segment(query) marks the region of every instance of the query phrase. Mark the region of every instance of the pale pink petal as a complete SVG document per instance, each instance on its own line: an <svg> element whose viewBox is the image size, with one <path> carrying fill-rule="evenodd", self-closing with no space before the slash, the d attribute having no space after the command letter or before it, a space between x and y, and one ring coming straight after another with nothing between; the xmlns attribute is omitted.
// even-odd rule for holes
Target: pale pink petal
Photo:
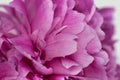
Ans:
<svg viewBox="0 0 120 80"><path fill-rule="evenodd" d="M114 31L113 19L112 15L114 10L111 8L107 8L101 9L97 8L94 4L94 0L14 0L8 5L0 5L0 80L115 80L119 79L119 71L119 67L115 62L115 56L113 53L114 49L113 45L115 41L112 38Z"/></svg>
<svg viewBox="0 0 120 80"><path fill-rule="evenodd" d="M74 66L78 66L80 65L76 62L70 59L64 58L62 58L61 61L62 65L67 69L68 69Z"/></svg>
<svg viewBox="0 0 120 80"><path fill-rule="evenodd" d="M93 39L94 39L95 35L96 35L95 32L91 27L87 26L86 26L84 30L84 31L81 32L78 37L79 37L77 41L78 41L78 49L76 53L70 56L74 59L74 60L78 62L82 67L86 67L93 62L94 59L93 56L89 55L89 53L88 53L86 48L89 42Z"/></svg>
<svg viewBox="0 0 120 80"><path fill-rule="evenodd" d="M45 66L39 61L32 60L33 65L34 67L37 71L38 72L41 74L48 75L48 74L52 74L53 70L52 68L48 68Z"/></svg>
<svg viewBox="0 0 120 80"><path fill-rule="evenodd" d="M76 41L73 40L76 39L76 36L67 34L59 34L54 37L56 38L53 38L53 40L49 42L48 43L48 44L45 49L46 53L46 60L50 60L56 57L65 57L65 56L73 54L75 51L76 53L77 48L77 44Z"/></svg>
<svg viewBox="0 0 120 80"><path fill-rule="evenodd" d="M87 52L95 54L93 53L97 53L101 50L102 46L99 39L98 40L98 36L94 36L96 37L92 39L88 44L86 48L87 50Z"/></svg>
<svg viewBox="0 0 120 80"><path fill-rule="evenodd" d="M25 15L26 15L26 12L25 7L23 1L19 0L12 0L14 1L10 3L10 6L14 7L16 10Z"/></svg>
<svg viewBox="0 0 120 80"><path fill-rule="evenodd" d="M108 63L109 59L108 55L105 51L101 51L95 55L95 61L100 64L102 65L106 65Z"/></svg>
<svg viewBox="0 0 120 80"><path fill-rule="evenodd" d="M85 24L84 21L85 15L81 13L79 13L75 11L69 11L66 15L66 16L64 20L63 25L64 25L67 27L62 31L66 33L76 34L80 33L84 28Z"/></svg>
<svg viewBox="0 0 120 80"><path fill-rule="evenodd" d="M53 6L52 1L48 0L43 0L45 1L41 1L41 3L38 9L38 11L37 11L32 23L32 32L34 35L34 32L37 32L37 35L34 36L36 36L35 40L38 39L39 39L43 40L45 37L45 36L51 27L53 18ZM44 11L44 15L43 13Z"/></svg>
<svg viewBox="0 0 120 80"><path fill-rule="evenodd" d="M81 67L79 66L72 66L71 68L67 69L62 65L64 64L62 64L60 59L55 59L48 63L49 66L53 68L53 74L67 75L74 75L78 74L81 70Z"/></svg>
<svg viewBox="0 0 120 80"><path fill-rule="evenodd" d="M26 10L28 13L28 17L31 24L34 20L32 19L34 19L39 8L41 4L42 0L24 0L25 8L26 6Z"/></svg>
<svg viewBox="0 0 120 80"><path fill-rule="evenodd" d="M86 51L87 50L82 50L80 51L79 51L72 56L71 56L78 64L79 62L79 64L82 68L86 67L92 63L94 59L93 56L89 55Z"/></svg>
<svg viewBox="0 0 120 80"><path fill-rule="evenodd" d="M75 6L75 1L73 0L68 0L67 5L68 3L68 9L73 9Z"/></svg>
<svg viewBox="0 0 120 80"><path fill-rule="evenodd" d="M9 8L9 9L7 8L8 11L10 12L10 11L12 11L11 13L12 13L13 16L17 18L18 21L25 26L20 26L23 27L23 29L25 29L27 33L30 33L31 32L31 28L29 23L29 21L27 17L27 12L23 1L20 0L13 0L10 4L11 7L15 8L13 10ZM14 13L14 11L17 13ZM15 9L15 10L14 10ZM16 15L16 16L15 15ZM22 15L22 16L21 15Z"/></svg>
<svg viewBox="0 0 120 80"><path fill-rule="evenodd" d="M34 51L33 53L33 48L32 43L30 39L27 35L26 36L25 34L14 38L9 39L9 40L13 45L14 43L14 47L21 53L25 56L27 55L31 56L35 56Z"/></svg>
<svg viewBox="0 0 120 80"><path fill-rule="evenodd" d="M60 28L61 26L67 11L67 0L53 0L54 6L55 6L54 15L53 25L52 29L55 28ZM57 20L57 21L56 22L56 20Z"/></svg>

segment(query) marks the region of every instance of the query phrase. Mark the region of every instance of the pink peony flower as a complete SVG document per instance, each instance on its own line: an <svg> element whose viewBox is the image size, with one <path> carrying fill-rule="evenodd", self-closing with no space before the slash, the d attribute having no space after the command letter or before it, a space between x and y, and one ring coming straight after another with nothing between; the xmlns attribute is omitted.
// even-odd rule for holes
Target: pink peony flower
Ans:
<svg viewBox="0 0 120 80"><path fill-rule="evenodd" d="M1 11L0 14L0 80L120 80L116 70L117 68L117 64L115 62L114 45L113 47L114 41L112 38L114 31L113 21L112 17L113 9L109 8L103 9L97 9L94 4L93 0L13 0L9 6L1 5L6 11Z"/></svg>

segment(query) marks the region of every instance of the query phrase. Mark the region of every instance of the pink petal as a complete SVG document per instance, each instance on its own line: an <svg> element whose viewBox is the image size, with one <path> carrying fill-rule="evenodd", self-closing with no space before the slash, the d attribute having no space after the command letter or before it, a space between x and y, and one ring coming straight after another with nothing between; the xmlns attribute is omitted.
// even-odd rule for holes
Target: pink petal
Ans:
<svg viewBox="0 0 120 80"><path fill-rule="evenodd" d="M53 0L54 6L55 4L54 16L55 16L53 21L53 25L52 30L55 26L55 28L60 28L61 26L67 11L67 0ZM56 21L57 19L57 23Z"/></svg>
<svg viewBox="0 0 120 80"><path fill-rule="evenodd" d="M9 39L9 40L13 45L14 43L15 48L21 53L25 56L27 57L28 56L35 56L33 50L32 43L28 36L29 35L24 35L26 34L13 38Z"/></svg>
<svg viewBox="0 0 120 80"><path fill-rule="evenodd" d="M76 41L73 40L77 37L76 36L67 34L59 34L55 36L56 37L52 39L54 40L48 42L48 44L45 49L46 53L46 60L50 60L56 57L65 57L65 56L73 54L77 49L77 45Z"/></svg>
<svg viewBox="0 0 120 80"><path fill-rule="evenodd" d="M115 10L113 9L115 8L103 8L105 9L100 9L99 11L104 18L112 17L113 14ZM109 20L108 19L108 21L109 21Z"/></svg>
<svg viewBox="0 0 120 80"><path fill-rule="evenodd" d="M48 35L47 41L46 39L48 45L49 45L55 42L60 41L69 40L67 41L72 40L79 38L75 35L66 33L60 33L55 31L55 35L53 31L53 35L52 33L49 37ZM60 34L57 34L58 33Z"/></svg>
<svg viewBox="0 0 120 80"><path fill-rule="evenodd" d="M78 66L80 65L76 62L72 60L66 58L62 58L61 61L62 65L67 69L68 69L74 66Z"/></svg>
<svg viewBox="0 0 120 80"><path fill-rule="evenodd" d="M31 24L34 20L33 20L35 17L40 5L41 5L42 0L24 0L25 8L26 6L26 10L28 13L28 17Z"/></svg>
<svg viewBox="0 0 120 80"><path fill-rule="evenodd" d="M46 67L39 61L32 60L33 65L37 71L38 72L45 75L52 74L53 70L52 68L48 68Z"/></svg>
<svg viewBox="0 0 120 80"><path fill-rule="evenodd" d="M65 80L65 76L56 75L52 75L54 76L49 77L49 80Z"/></svg>
<svg viewBox="0 0 120 80"><path fill-rule="evenodd" d="M46 37L45 36L51 27L53 18L53 6L52 1L48 0L43 0L45 1L41 1L41 3L38 9L37 13L36 13L32 23L32 31L34 35L34 32L37 32L39 34L35 35L36 36L35 40L39 38L42 40ZM44 11L44 15L43 13Z"/></svg>
<svg viewBox="0 0 120 80"><path fill-rule="evenodd" d="M39 76L35 76L34 75L33 80L42 80L44 79L37 77Z"/></svg>
<svg viewBox="0 0 120 80"><path fill-rule="evenodd" d="M26 15L26 12L25 7L23 1L19 0L13 0L10 4L10 6L14 7L16 10L25 15Z"/></svg>
<svg viewBox="0 0 120 80"><path fill-rule="evenodd" d="M103 21L103 16L99 13L96 11L93 16L90 22L89 23L91 26L92 27L96 30L97 34L98 35L100 40L103 40L105 36L105 34L102 29L101 27L103 23L104 19Z"/></svg>
<svg viewBox="0 0 120 80"><path fill-rule="evenodd" d="M11 49L7 52L6 56L9 62L10 61L12 63L18 64L20 60L21 61L23 57L23 55L21 53L14 48L12 49ZM18 56L19 56L19 57L18 58Z"/></svg>
<svg viewBox="0 0 120 80"><path fill-rule="evenodd" d="M63 64L62 64L60 59L55 59L51 61L48 63L48 67L49 66L53 68L53 74L67 75L74 75L78 74L81 70L81 67L79 66L72 66L72 67L68 69L63 66Z"/></svg>
<svg viewBox="0 0 120 80"><path fill-rule="evenodd" d="M2 45L2 43L4 42L4 38L3 40L2 35L4 34L0 33L0 49Z"/></svg>
<svg viewBox="0 0 120 80"><path fill-rule="evenodd" d="M86 52L86 50L80 50L82 51L79 50L78 52L71 56L78 64L79 62L79 64L82 68L86 67L92 63L94 59L93 57Z"/></svg>
<svg viewBox="0 0 120 80"><path fill-rule="evenodd" d="M75 1L73 0L68 0L68 7L69 9L73 9L75 6Z"/></svg>
<svg viewBox="0 0 120 80"><path fill-rule="evenodd" d="M83 30L78 36L78 41L77 39L78 43L78 49L76 53L70 56L74 59L74 60L78 62L82 67L86 67L93 62L94 58L90 55L89 54L88 52L87 54L87 49L86 48L89 42L93 39L94 39L95 35L96 35L94 30L89 26L85 26L84 32Z"/></svg>
<svg viewBox="0 0 120 80"><path fill-rule="evenodd" d="M19 32L20 30L18 30L18 27L19 25L16 25L16 23L14 23L14 21L12 19L11 16L4 13L2 14L1 21L3 22L1 23L0 31L3 33L4 36L6 36L6 37L10 38L10 37L14 37L17 36L20 32ZM20 27L19 29L21 29ZM5 15L3 16L3 15ZM4 17L5 16L5 17Z"/></svg>
<svg viewBox="0 0 120 80"><path fill-rule="evenodd" d="M9 78L11 78L11 80L13 79L13 80L17 78L18 75L18 72L15 70L15 65L11 63L7 62L0 63L0 78L1 80L8 80ZM8 78L8 79L7 78Z"/></svg>
<svg viewBox="0 0 120 80"><path fill-rule="evenodd" d="M75 9L80 12L84 13L86 16L86 21L88 22L90 20L94 13L96 9L95 5L94 4L93 0L75 0L76 2L76 4Z"/></svg>
<svg viewBox="0 0 120 80"><path fill-rule="evenodd" d="M105 51L101 51L95 55L95 59L96 63L98 63L102 65L106 65L108 63L109 59L108 55Z"/></svg>
<svg viewBox="0 0 120 80"><path fill-rule="evenodd" d="M100 42L100 41L96 35L95 38L92 39L88 44L86 48L89 53L94 53L92 54L97 53L101 50L102 46Z"/></svg>
<svg viewBox="0 0 120 80"><path fill-rule="evenodd" d="M65 19L63 23L63 25L67 26L68 27L64 29L63 32L67 33L76 34L80 33L84 28L85 24L84 21L85 15L81 13L79 13L75 11L69 11L66 15Z"/></svg>
<svg viewBox="0 0 120 80"><path fill-rule="evenodd" d="M25 78L31 70L29 66L23 61L21 61L20 63L19 61L18 68L19 76L17 77L21 78Z"/></svg>
<svg viewBox="0 0 120 80"><path fill-rule="evenodd" d="M24 28L22 29L25 29L27 33L30 33L31 31L31 29L27 15L27 12L23 1L19 0L13 0L10 4L10 6L14 8L15 10L12 10L12 8L10 9L11 8L8 9L7 7L8 12L12 13L12 15L16 18L18 18L16 19L20 21L18 22L22 24L25 26L20 26ZM16 14L17 17L15 17ZM15 11L16 13L13 12ZM22 18L21 16L22 14ZM22 32L22 31L21 30L21 32Z"/></svg>
<svg viewBox="0 0 120 80"><path fill-rule="evenodd" d="M85 77L92 78L95 78L101 80L108 80L107 77L105 67L95 63L92 63L91 65L84 70ZM95 79L93 79L93 80L94 80Z"/></svg>

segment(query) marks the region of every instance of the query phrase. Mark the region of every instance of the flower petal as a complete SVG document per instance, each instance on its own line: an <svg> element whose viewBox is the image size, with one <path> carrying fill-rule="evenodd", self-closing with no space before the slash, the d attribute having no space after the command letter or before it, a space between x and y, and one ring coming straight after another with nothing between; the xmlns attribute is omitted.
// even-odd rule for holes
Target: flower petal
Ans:
<svg viewBox="0 0 120 80"><path fill-rule="evenodd" d="M29 23L29 21L27 16L27 12L23 1L20 0L13 0L10 4L11 7L15 9L14 11L13 10L9 8L9 11L11 11L12 10L13 11L12 13L13 13L13 16L17 18L18 21L19 21L19 23L23 24L24 26L20 26L23 27L23 29L25 29L27 33L30 33L31 32L31 28ZM16 13L14 13L15 11ZM7 9L8 10L8 8ZM17 15L15 16L15 15ZM22 32L22 31L21 32Z"/></svg>
<svg viewBox="0 0 120 80"><path fill-rule="evenodd" d="M69 9L73 9L75 6L75 1L73 0L68 0L67 4L68 2L68 7Z"/></svg>
<svg viewBox="0 0 120 80"><path fill-rule="evenodd" d="M79 33L77 41L78 43L78 47L77 52L72 55L71 54L72 59L73 59L80 64L83 68L86 67L93 62L94 59L93 56L89 55L89 53L88 53L86 48L89 42L93 39L94 39L95 35L96 35L94 30L89 26L86 25L84 29L81 33Z"/></svg>
<svg viewBox="0 0 120 80"><path fill-rule="evenodd" d="M55 59L51 61L47 64L47 65L53 68L53 74L66 75L74 75L78 74L81 70L81 67L79 66L72 66L72 67L68 69L63 66L60 59Z"/></svg>
<svg viewBox="0 0 120 80"><path fill-rule="evenodd" d="M75 0L76 2L76 4L75 9L80 12L84 13L86 16L86 21L88 22L90 20L94 13L96 8L95 7L93 1L94 0Z"/></svg>
<svg viewBox="0 0 120 80"><path fill-rule="evenodd" d="M17 50L25 56L28 57L28 55L30 59L31 56L35 56L34 51L33 53L33 48L32 43L29 37L27 37L29 36L25 34L14 38L12 38L8 40L14 45Z"/></svg>
<svg viewBox="0 0 120 80"><path fill-rule="evenodd" d="M99 39L98 38L97 34L88 44L86 48L88 50L86 51L92 54L97 53L101 50L102 46Z"/></svg>
<svg viewBox="0 0 120 80"><path fill-rule="evenodd" d="M52 80L65 80L65 76L55 75L51 76L47 79Z"/></svg>
<svg viewBox="0 0 120 80"><path fill-rule="evenodd" d="M74 34L78 34L79 33L83 30L85 25L84 21L85 15L81 13L79 13L75 11L69 11L66 15L65 19L64 20L63 25L66 25L68 27L66 28L62 31L62 32Z"/></svg>
<svg viewBox="0 0 120 80"><path fill-rule="evenodd" d="M96 63L92 63L91 65L84 70L85 77L91 78L95 78L101 80L108 80L107 77L105 69L105 67L100 65Z"/></svg>
<svg viewBox="0 0 120 80"><path fill-rule="evenodd" d="M53 25L52 29L56 28L56 29L61 27L63 21L67 11L67 0L53 0L54 6L55 6L54 15Z"/></svg>
<svg viewBox="0 0 120 80"><path fill-rule="evenodd" d="M51 0L43 0L45 1L41 1L41 3L37 11L37 13L36 13L32 23L32 31L33 33L36 32L39 34L33 36L36 36L36 39L39 38L43 40L45 37L45 36L51 27L53 18L53 5ZM44 11L44 15L43 13Z"/></svg>
<svg viewBox="0 0 120 80"><path fill-rule="evenodd" d="M33 65L34 67L37 71L38 72L45 75L52 74L53 71L52 68L48 68L46 67L42 64L40 63L42 62L38 61L32 60Z"/></svg>
<svg viewBox="0 0 120 80"><path fill-rule="evenodd" d="M15 69L15 65L11 63L7 62L2 62L4 63L0 63L0 79L3 80L8 80L10 78L12 80L16 79L18 75L18 73Z"/></svg>
<svg viewBox="0 0 120 80"><path fill-rule="evenodd" d="M100 40L103 40L105 36L105 33L103 31L101 27L102 26L104 19L103 21L103 16L101 14L96 11L93 16L90 22L89 21L89 26L90 24L92 28L93 27L95 29Z"/></svg>
<svg viewBox="0 0 120 80"><path fill-rule="evenodd" d="M96 63L98 63L102 65L106 65L108 63L109 59L108 55L105 51L101 51L95 55L95 59Z"/></svg>
<svg viewBox="0 0 120 80"><path fill-rule="evenodd" d="M56 37L52 39L54 40L48 42L48 44L45 49L46 59L46 60L50 60L56 57L64 57L68 55L73 54L77 49L77 45L76 41L73 40L76 39L76 36L67 34L59 34L55 36Z"/></svg>
<svg viewBox="0 0 120 80"><path fill-rule="evenodd" d="M67 69L68 69L74 66L79 66L79 64L72 60L65 58L61 58L61 62L63 66Z"/></svg>

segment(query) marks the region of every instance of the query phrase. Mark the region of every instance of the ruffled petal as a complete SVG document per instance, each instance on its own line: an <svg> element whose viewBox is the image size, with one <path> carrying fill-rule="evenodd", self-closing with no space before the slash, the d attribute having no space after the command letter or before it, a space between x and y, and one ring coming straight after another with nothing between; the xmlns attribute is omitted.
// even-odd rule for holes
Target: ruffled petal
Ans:
<svg viewBox="0 0 120 80"><path fill-rule="evenodd" d="M64 20L63 25L67 26L66 27L62 32L64 33L77 34L81 32L84 28L85 24L84 20L85 16L84 14L76 12L77 11L69 11L66 15L65 19Z"/></svg>
<svg viewBox="0 0 120 80"><path fill-rule="evenodd" d="M51 30L55 28L56 29L61 27L63 21L66 14L68 8L67 5L67 0L53 0L55 10L54 8L54 16L53 25L51 29Z"/></svg>
<svg viewBox="0 0 120 80"><path fill-rule="evenodd" d="M87 45L86 50L87 48L87 52L92 54L97 53L101 50L102 46L99 39L98 40L98 36L95 36Z"/></svg>
<svg viewBox="0 0 120 80"><path fill-rule="evenodd" d="M75 10L76 10L80 12L85 14L86 15L86 19L84 19L88 22L90 20L94 13L96 9L95 5L94 4L93 0L75 0L76 2Z"/></svg>
<svg viewBox="0 0 120 80"><path fill-rule="evenodd" d="M102 65L106 65L108 63L109 59L108 55L105 51L101 51L95 55L95 62L101 64Z"/></svg>
<svg viewBox="0 0 120 80"><path fill-rule="evenodd" d="M94 39L95 35L96 36L95 32L90 26L86 26L84 30L80 33L79 33L77 41L78 43L78 49L76 53L70 56L74 59L74 60L78 62L82 67L86 67L93 62L94 59L93 56L90 55L89 52L88 53L86 48L89 42L93 39Z"/></svg>
<svg viewBox="0 0 120 80"><path fill-rule="evenodd" d="M66 75L75 75L79 73L80 72L82 68L80 66L72 65L69 69L65 68L61 61L61 59L55 59L53 60L49 62L48 62L47 66L49 66L53 68L53 74ZM57 66L57 67L56 68L56 66Z"/></svg>
<svg viewBox="0 0 120 80"><path fill-rule="evenodd" d="M51 27L53 18L53 6L52 1L48 0L43 0L45 1L41 1L41 3L36 13L32 23L32 34L34 34L34 32L38 32L37 33L36 35L32 35L36 37L33 38L38 39L44 40L45 36ZM44 11L44 15L43 13Z"/></svg>
<svg viewBox="0 0 120 80"><path fill-rule="evenodd" d="M33 48L32 43L30 39L27 35L24 35L26 34L13 38L9 39L9 40L20 53L26 57L30 58L31 56L35 56L34 51L33 53Z"/></svg>
<svg viewBox="0 0 120 80"><path fill-rule="evenodd" d="M37 61L33 59L32 58L32 63L34 67L37 71L38 72L41 74L48 75L48 74L52 74L53 73L53 69L52 68L48 68L41 63L41 61Z"/></svg>
<svg viewBox="0 0 120 80"><path fill-rule="evenodd" d="M74 66L78 66L80 65L76 62L70 59L64 58L62 58L61 61L62 65L67 69L68 69Z"/></svg>
<svg viewBox="0 0 120 80"><path fill-rule="evenodd" d="M105 67L100 65L97 63L93 63L85 69L84 72L85 77L92 78L95 78L101 80L108 80L107 77ZM93 79L93 80L94 80L95 79Z"/></svg>
<svg viewBox="0 0 120 80"><path fill-rule="evenodd" d="M26 7L25 6L23 1L19 0L14 0L10 3L10 7L13 7L10 9L11 8L8 9L7 7L7 9L9 12L12 11L12 15L19 21L19 23L24 25L25 26L20 26L25 30L24 34L26 31L29 35L31 33L31 29L27 15ZM11 9L14 8L13 10ZM16 13L15 14L15 12L16 12ZM15 17L15 15L16 15L16 16ZM21 32L22 32L22 31L21 30Z"/></svg>
<svg viewBox="0 0 120 80"><path fill-rule="evenodd" d="M65 34L61 34L63 33L57 35L51 40L49 40L48 44L45 49L46 59L46 60L50 60L57 57L64 57L68 55L70 55L77 51L77 45L76 41L73 40L77 38L76 37L75 35Z"/></svg>
<svg viewBox="0 0 120 80"><path fill-rule="evenodd" d="M89 21L89 26L90 24L92 28L93 27L95 29L100 40L103 40L105 36L105 34L102 29L101 27L104 21L103 16L99 13L96 11L93 16L90 22Z"/></svg>

